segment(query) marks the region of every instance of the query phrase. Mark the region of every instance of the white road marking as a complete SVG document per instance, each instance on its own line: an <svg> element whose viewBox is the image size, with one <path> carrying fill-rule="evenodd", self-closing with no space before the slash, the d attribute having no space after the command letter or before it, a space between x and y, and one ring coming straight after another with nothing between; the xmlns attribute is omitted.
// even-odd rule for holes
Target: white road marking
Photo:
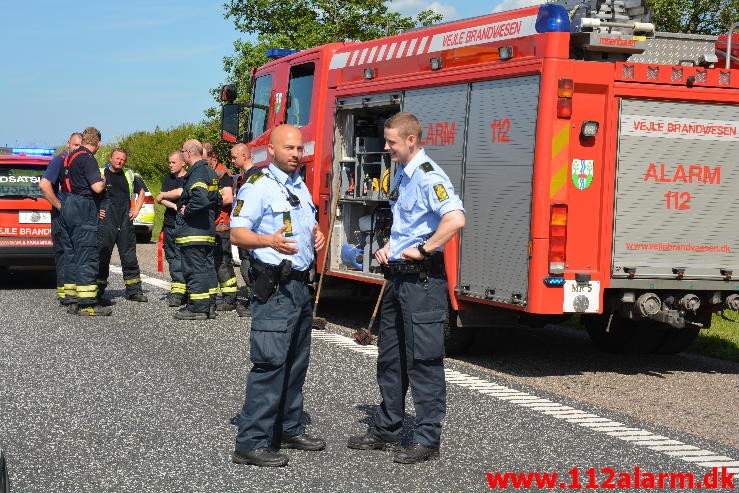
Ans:
<svg viewBox="0 0 739 493"><path fill-rule="evenodd" d="M725 456L638 428L629 427L624 424L587 412L496 383L486 381L480 378L456 370L445 368L446 381L515 406L524 407L550 417L582 427L596 433L603 434L636 446L703 467L727 467L729 472L739 472L739 462L732 458ZM352 339L342 335L321 331L313 331L313 337L363 354L377 356L377 346L360 346Z"/></svg>

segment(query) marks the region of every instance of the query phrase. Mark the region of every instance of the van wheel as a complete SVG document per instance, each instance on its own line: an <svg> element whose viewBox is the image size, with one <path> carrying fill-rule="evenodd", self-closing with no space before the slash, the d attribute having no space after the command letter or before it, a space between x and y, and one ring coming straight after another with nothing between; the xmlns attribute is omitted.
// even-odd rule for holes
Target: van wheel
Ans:
<svg viewBox="0 0 739 493"><path fill-rule="evenodd" d="M698 336L700 332L700 328L694 328L694 327L678 329L679 328L669 327L663 342L657 349L657 353L662 354L675 354L686 350Z"/></svg>
<svg viewBox="0 0 739 493"><path fill-rule="evenodd" d="M452 356L464 353L469 346L475 333L475 329L458 327L457 322L457 312L453 310L449 310L448 317L444 325L444 334L445 356Z"/></svg>
<svg viewBox="0 0 739 493"><path fill-rule="evenodd" d="M609 326L608 325L610 314L606 313L602 315L583 317L583 320L592 342L600 350L617 353L648 354L656 352L664 341L666 333L669 328L663 324L652 320L630 320L614 315Z"/></svg>

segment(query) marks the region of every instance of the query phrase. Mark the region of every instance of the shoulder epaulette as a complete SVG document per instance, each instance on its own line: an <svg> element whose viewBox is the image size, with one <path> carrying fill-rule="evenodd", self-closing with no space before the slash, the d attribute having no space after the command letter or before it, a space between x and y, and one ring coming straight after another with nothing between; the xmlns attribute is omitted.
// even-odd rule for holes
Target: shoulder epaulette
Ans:
<svg viewBox="0 0 739 493"><path fill-rule="evenodd" d="M434 169L433 165L429 162L425 162L419 166L425 173L428 173L434 171Z"/></svg>
<svg viewBox="0 0 739 493"><path fill-rule="evenodd" d="M260 179L265 176L263 172L256 172L250 176L249 177L246 181L246 183L253 184Z"/></svg>

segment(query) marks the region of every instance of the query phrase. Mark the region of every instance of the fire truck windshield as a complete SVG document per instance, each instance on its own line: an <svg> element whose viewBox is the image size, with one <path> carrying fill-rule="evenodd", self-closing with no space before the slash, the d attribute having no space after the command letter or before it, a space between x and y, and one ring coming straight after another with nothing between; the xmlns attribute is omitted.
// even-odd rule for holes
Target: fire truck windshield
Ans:
<svg viewBox="0 0 739 493"><path fill-rule="evenodd" d="M28 165L13 164L0 167L0 198L41 198L42 194L39 188L39 183L46 167Z"/></svg>
<svg viewBox="0 0 739 493"><path fill-rule="evenodd" d="M253 137L263 134L267 129L271 90L272 88L272 78L271 74L267 74L256 79L254 89L252 100L252 110L250 113L250 132Z"/></svg>

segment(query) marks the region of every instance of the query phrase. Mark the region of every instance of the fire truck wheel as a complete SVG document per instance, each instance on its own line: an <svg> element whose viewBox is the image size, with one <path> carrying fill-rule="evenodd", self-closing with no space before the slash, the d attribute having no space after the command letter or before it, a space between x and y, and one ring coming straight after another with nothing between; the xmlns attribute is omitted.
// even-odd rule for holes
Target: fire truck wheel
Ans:
<svg viewBox="0 0 739 493"><path fill-rule="evenodd" d="M698 336L700 332L700 328L684 328L680 329L672 327L669 327L665 340L657 349L657 353L662 354L675 354L686 350Z"/></svg>
<svg viewBox="0 0 739 493"><path fill-rule="evenodd" d="M444 333L445 355L450 356L462 354L469 346L475 333L475 329L458 327L457 322L457 312L453 310L449 310L449 315L444 325Z"/></svg>
<svg viewBox="0 0 739 493"><path fill-rule="evenodd" d="M0 444L0 493L7 493L9 490L9 482L7 468L6 460L4 450Z"/></svg>
<svg viewBox="0 0 739 493"><path fill-rule="evenodd" d="M619 353L644 354L654 353L664 341L668 327L663 324L650 320L642 320L636 321L614 316L608 328L609 313L585 318L584 322L591 340L597 348L605 351Z"/></svg>

